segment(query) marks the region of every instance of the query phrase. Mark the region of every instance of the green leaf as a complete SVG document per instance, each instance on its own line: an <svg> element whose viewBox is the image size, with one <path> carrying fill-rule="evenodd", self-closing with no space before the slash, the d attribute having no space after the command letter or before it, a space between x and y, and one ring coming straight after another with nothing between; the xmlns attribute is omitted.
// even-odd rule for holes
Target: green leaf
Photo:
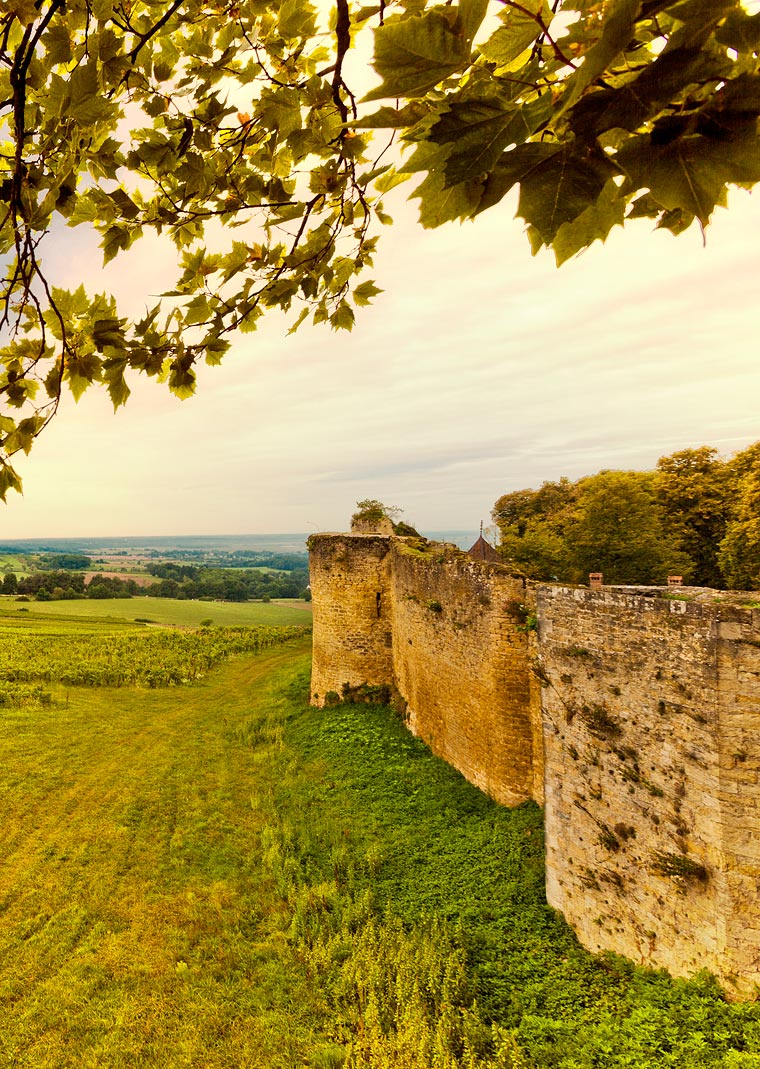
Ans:
<svg viewBox="0 0 760 1069"><path fill-rule="evenodd" d="M501 67L509 64L536 40L543 31L541 24L548 26L553 16L553 12L546 0L522 0L519 8L507 7L499 15L502 25L480 48L481 53L485 59Z"/></svg>
<svg viewBox="0 0 760 1069"><path fill-rule="evenodd" d="M122 321L116 318L97 319L93 325L92 334L94 343L100 353L107 347L125 349L125 340Z"/></svg>
<svg viewBox="0 0 760 1069"><path fill-rule="evenodd" d="M458 7L459 13L459 20L461 29L468 41L472 42L486 15L488 7L488 0L460 0Z"/></svg>
<svg viewBox="0 0 760 1069"><path fill-rule="evenodd" d="M626 48L633 38L635 23L642 6L641 0L611 0L605 6L602 32L599 41L583 56L583 64L566 80L566 88L557 110L558 115L572 107L582 94Z"/></svg>
<svg viewBox="0 0 760 1069"><path fill-rule="evenodd" d="M169 369L168 382L171 392L181 399L187 399L195 393L196 377L192 367L186 365L186 361L178 359L171 364Z"/></svg>
<svg viewBox="0 0 760 1069"><path fill-rule="evenodd" d="M424 15L398 21L388 21L375 32L374 70L384 79L381 85L363 98L368 101L377 99L422 96L441 81L466 65L470 58L470 43L458 22L456 9L436 8L429 9Z"/></svg>
<svg viewBox="0 0 760 1069"><path fill-rule="evenodd" d="M760 142L754 121L748 121L743 135L738 134L726 142L698 136L678 138L663 145L653 144L650 134L632 138L616 153L615 162L625 171L631 190L647 188L662 207L669 211L681 210L699 219L705 226L716 204L722 203L726 183L752 183L760 181Z"/></svg>
<svg viewBox="0 0 760 1069"><path fill-rule="evenodd" d="M615 225L624 225L626 200L614 180L609 180L605 186L599 198L572 221L563 223L556 232L552 245L556 261L558 266L597 240L604 242Z"/></svg>
<svg viewBox="0 0 760 1069"><path fill-rule="evenodd" d="M57 24L50 27L45 35L44 42L47 54L47 62L51 67L59 64L68 63L72 56L70 35L67 27L62 24Z"/></svg>
<svg viewBox="0 0 760 1069"><path fill-rule="evenodd" d="M34 442L35 437L43 427L46 420L40 416L32 416L19 421L12 432L7 435L3 441L3 448L8 455L21 451L28 455Z"/></svg>
<svg viewBox="0 0 760 1069"><path fill-rule="evenodd" d="M9 490L14 490L21 494L22 490L22 482L15 470L5 462L0 465L0 500L6 501Z"/></svg>
<svg viewBox="0 0 760 1069"><path fill-rule="evenodd" d="M210 306L206 294L200 293L191 300L184 308L184 320L186 324L191 325L197 324L208 320L211 312Z"/></svg>
<svg viewBox="0 0 760 1069"><path fill-rule="evenodd" d="M278 29L283 38L290 39L313 36L316 29L315 12L311 5L304 0L284 0L280 5L278 16Z"/></svg>
<svg viewBox="0 0 760 1069"><path fill-rule="evenodd" d="M730 12L736 10L738 0L685 0L668 8L668 15L684 24L670 36L668 48L678 49L682 47L700 47L708 41L718 23Z"/></svg>
<svg viewBox="0 0 760 1069"><path fill-rule="evenodd" d="M497 99L471 100L454 104L431 129L429 137L436 144L453 146L445 161L445 182L447 186L482 177L493 170L503 151L511 144L521 144L550 118L552 110L551 94L547 92L524 104L504 108Z"/></svg>
<svg viewBox="0 0 760 1069"><path fill-rule="evenodd" d="M741 10L736 10L729 13L722 24L716 29L715 38L719 43L742 52L748 52L756 50L760 44L760 12L752 16Z"/></svg>
<svg viewBox="0 0 760 1069"><path fill-rule="evenodd" d="M384 291L376 286L373 281L368 281L361 284L354 289L352 294L354 302L357 306L365 306L371 304L372 298Z"/></svg>
<svg viewBox="0 0 760 1069"><path fill-rule="evenodd" d="M475 180L446 187L443 173L431 172L413 193L411 197L420 199L419 219L424 228L434 228L452 220L470 218L475 214L482 199L483 182Z"/></svg>
<svg viewBox="0 0 760 1069"><path fill-rule="evenodd" d="M351 307L346 301L342 301L333 314L329 316L329 322L334 330L342 329L351 331L355 321L355 316Z"/></svg>
<svg viewBox="0 0 760 1069"><path fill-rule="evenodd" d="M477 209L477 214L498 203L514 185L560 151L560 146L552 142L536 142L517 146L502 155L496 166L484 183Z"/></svg>
<svg viewBox="0 0 760 1069"><path fill-rule="evenodd" d="M310 313L311 309L308 307L303 308L299 315L288 331L288 335L294 334Z"/></svg>
<svg viewBox="0 0 760 1069"><path fill-rule="evenodd" d="M561 226L576 219L589 208L595 205L611 169L603 176L604 168L589 163L573 154L573 146L564 146L561 150L540 163L521 179L518 213L537 230L546 244L552 243Z"/></svg>
<svg viewBox="0 0 760 1069"><path fill-rule="evenodd" d="M96 381L101 379L101 365L96 353L78 353L68 355L66 362L65 378L76 401L80 399L85 390Z"/></svg>
<svg viewBox="0 0 760 1069"><path fill-rule="evenodd" d="M572 127L580 136L591 137L619 127L635 133L647 118L659 111L663 103L680 98L692 84L722 79L731 68L726 56L696 47L663 53L634 79L615 89L598 90L585 95L573 109L569 118Z"/></svg>
<svg viewBox="0 0 760 1069"><path fill-rule="evenodd" d="M101 243L101 247L103 250L103 261L105 265L116 256L120 250L124 250L130 247L130 236L128 231L124 227L116 226L110 226L106 232Z"/></svg>
<svg viewBox="0 0 760 1069"><path fill-rule="evenodd" d="M139 213L139 208L125 190L119 187L111 192L109 195L120 215L128 220L134 219Z"/></svg>
<svg viewBox="0 0 760 1069"><path fill-rule="evenodd" d="M204 346L205 358L205 362L210 366L217 366L221 364L223 357L230 348L230 343L225 340L212 337L206 341Z"/></svg>
<svg viewBox="0 0 760 1069"><path fill-rule="evenodd" d="M396 108L389 106L383 106L370 115L358 120L351 120L351 126L357 128L390 128L401 129L413 126L430 113L430 107L422 102L413 101L401 108Z"/></svg>
<svg viewBox="0 0 760 1069"><path fill-rule="evenodd" d="M115 410L127 401L132 392L126 382L124 374L126 366L126 360L120 359L115 361L107 361L104 367L104 373L103 377L110 397Z"/></svg>

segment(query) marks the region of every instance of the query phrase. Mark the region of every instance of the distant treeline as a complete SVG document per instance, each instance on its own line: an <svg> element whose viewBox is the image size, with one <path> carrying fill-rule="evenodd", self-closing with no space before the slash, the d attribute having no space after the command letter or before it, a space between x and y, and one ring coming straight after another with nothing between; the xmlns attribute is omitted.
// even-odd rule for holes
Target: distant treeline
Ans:
<svg viewBox="0 0 760 1069"><path fill-rule="evenodd" d="M506 560L532 578L585 583L589 572L602 571L605 583L662 584L669 574L677 574L693 585L737 589L760 589L760 441L725 461L710 447L682 450L659 460L655 471L605 471L572 482L566 478L543 484L538 490L520 490L501 496L491 514L501 533L500 551Z"/></svg>
<svg viewBox="0 0 760 1069"><path fill-rule="evenodd" d="M86 598L128 598L134 596L145 596L186 599L207 599L240 602L251 600L279 598L309 598L307 569L293 570L284 575L256 570L234 570L175 565L165 566L174 573L146 586L141 586L133 579L124 579L95 574L89 581L79 572L55 571L36 572L20 579L13 573L6 574L0 587L0 593L33 597L39 601Z"/></svg>

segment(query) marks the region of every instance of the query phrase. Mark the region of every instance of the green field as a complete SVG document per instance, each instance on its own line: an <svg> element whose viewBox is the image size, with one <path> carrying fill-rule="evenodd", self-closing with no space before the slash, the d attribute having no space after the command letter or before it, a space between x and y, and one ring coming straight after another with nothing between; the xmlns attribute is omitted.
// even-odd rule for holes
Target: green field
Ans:
<svg viewBox="0 0 760 1069"><path fill-rule="evenodd" d="M542 815L534 805L500 808L432 754L384 707L346 704L323 712L308 707L309 637L250 654L234 650L193 683L163 687L64 686L55 680L128 641L131 661L159 662L194 651L194 632L64 621L57 632L51 618L10 622L0 646L0 676L10 668L12 638L40 642L36 663L51 665L50 698L42 704L0 705L0 1061L1 1069L183 1069L742 1069L760 1067L760 1004L729 1005L709 975L680 983L612 956L592 957L544 901ZM197 642L223 641L214 627Z"/></svg>
<svg viewBox="0 0 760 1069"><path fill-rule="evenodd" d="M123 599L98 599L66 600L43 603L19 603L14 597L0 597L0 625L3 618L20 612L36 619L69 619L94 618L100 622L120 622L148 621L163 625L188 626L196 627L209 618L215 626L251 626L255 625L278 626L311 624L311 604L300 600L283 600L270 603L254 602L237 603L192 601L142 597Z"/></svg>

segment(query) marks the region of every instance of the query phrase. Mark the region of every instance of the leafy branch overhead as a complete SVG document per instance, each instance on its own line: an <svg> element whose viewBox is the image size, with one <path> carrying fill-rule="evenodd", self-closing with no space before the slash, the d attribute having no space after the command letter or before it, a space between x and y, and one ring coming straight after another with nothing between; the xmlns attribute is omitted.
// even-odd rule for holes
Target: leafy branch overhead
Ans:
<svg viewBox="0 0 760 1069"><path fill-rule="evenodd" d="M77 396L92 383L103 383L115 406L127 401L129 373L141 372L164 381L181 397L193 392L197 363L218 364L238 331L252 331L265 311L278 307L294 317L350 330L358 309L380 292L371 280L358 278L372 263L378 224L390 222L380 199L397 183L422 177L414 192L425 227L472 217L496 205L515 186L533 250L550 245L560 263L629 218L648 217L677 234L695 220L704 227L730 184L749 186L759 179L760 21L737 0L504 0L463 0L457 5L401 0L362 7L354 0L312 6L307 0L6 0L0 7L0 231L4 268L0 307L0 497L21 484L7 457L27 450L57 409L64 388ZM106 261L127 257L140 238L153 232L176 246L177 275L143 316L131 322L109 294L94 295L45 270L45 246L63 240L66 226L95 229ZM373 37L373 71L361 72L362 41ZM350 85L347 60L353 49L352 69L363 85Z"/></svg>

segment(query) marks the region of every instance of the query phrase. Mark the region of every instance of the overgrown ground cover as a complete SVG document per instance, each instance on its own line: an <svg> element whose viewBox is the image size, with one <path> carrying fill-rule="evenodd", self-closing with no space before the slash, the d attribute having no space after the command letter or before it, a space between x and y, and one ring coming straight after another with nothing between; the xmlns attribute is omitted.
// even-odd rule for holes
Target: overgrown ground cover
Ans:
<svg viewBox="0 0 760 1069"><path fill-rule="evenodd" d="M509 811L492 803L412 738L389 709L351 705L318 712L307 707L308 649L285 646L227 660L195 684L163 690L72 688L65 703L0 712L0 1067L253 1067L335 1069L598 1069L608 1067L749 1069L760 1065L760 1011L756 1005L729 1006L707 976L687 984L635 969L620 959L590 957L544 901L540 812L532 805Z"/></svg>
<svg viewBox="0 0 760 1069"><path fill-rule="evenodd" d="M14 618L20 613L38 619L67 620L94 619L99 623L117 621L135 622L148 621L156 624L196 627L209 618L215 626L263 626L311 625L311 604L302 601L227 603L137 597L122 599L69 600L46 602L42 605L20 603L14 598L0 597L0 623L7 617Z"/></svg>

